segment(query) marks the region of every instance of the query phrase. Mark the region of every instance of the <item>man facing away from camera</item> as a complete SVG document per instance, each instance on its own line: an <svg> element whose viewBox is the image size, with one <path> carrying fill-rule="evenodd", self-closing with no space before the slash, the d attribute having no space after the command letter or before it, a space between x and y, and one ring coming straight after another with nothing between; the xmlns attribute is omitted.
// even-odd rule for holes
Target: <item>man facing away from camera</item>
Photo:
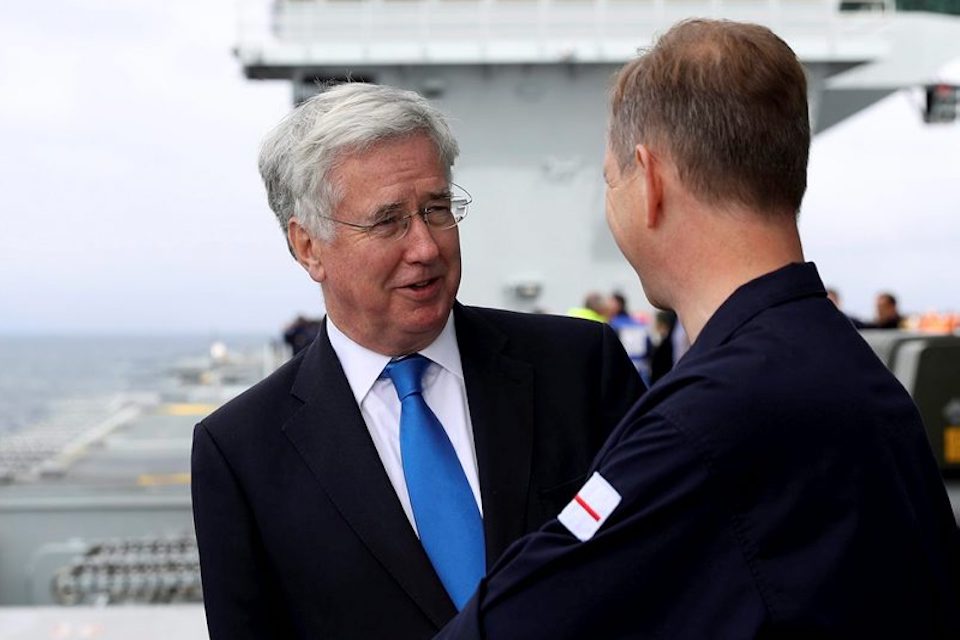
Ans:
<svg viewBox="0 0 960 640"><path fill-rule="evenodd" d="M515 539L553 517L573 495L601 444L644 388L617 337L605 324L461 306L455 299L461 278L459 229L471 197L452 181L451 168L459 149L442 115L416 94L388 87L356 83L329 88L300 106L267 137L259 160L269 199L296 259L321 287L328 314L315 342L269 377L201 422L195 430L192 467L194 510L208 626L212 639L281 638L429 638L468 600L489 564Z"/></svg>
<svg viewBox="0 0 960 640"><path fill-rule="evenodd" d="M653 305L675 309L693 344L682 360L635 405L596 457L588 480L558 518L513 545L481 583L477 594L440 637L509 639L556 638L960 638L960 536L919 416L907 394L828 298L814 264L804 262L796 221L805 187L810 136L804 71L791 49L768 29L756 25L696 20L672 27L650 51L625 66L617 78L605 165L607 222Z"/></svg>

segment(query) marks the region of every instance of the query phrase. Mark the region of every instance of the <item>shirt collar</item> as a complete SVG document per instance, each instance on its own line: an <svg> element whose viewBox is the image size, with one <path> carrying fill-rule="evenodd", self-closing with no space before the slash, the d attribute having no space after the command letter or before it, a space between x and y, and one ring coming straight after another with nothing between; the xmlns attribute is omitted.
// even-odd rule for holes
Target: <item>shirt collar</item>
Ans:
<svg viewBox="0 0 960 640"><path fill-rule="evenodd" d="M332 347L337 356L357 403L361 404L380 376L384 368L390 362L391 357L375 352L355 342L340 330L328 315L326 319L328 336ZM462 380L463 374L452 311L440 335L427 347L418 352Z"/></svg>
<svg viewBox="0 0 960 640"><path fill-rule="evenodd" d="M762 311L795 299L816 296L824 297L826 292L815 265L811 262L805 263L792 263L743 284L722 304L706 323L697 339L691 347L690 352L701 351L722 344L740 327Z"/></svg>

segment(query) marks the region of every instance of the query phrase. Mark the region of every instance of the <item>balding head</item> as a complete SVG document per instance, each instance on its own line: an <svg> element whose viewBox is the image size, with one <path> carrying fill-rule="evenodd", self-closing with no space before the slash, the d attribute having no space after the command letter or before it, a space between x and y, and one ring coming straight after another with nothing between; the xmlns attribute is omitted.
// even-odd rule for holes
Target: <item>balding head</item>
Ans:
<svg viewBox="0 0 960 640"><path fill-rule="evenodd" d="M805 74L793 51L770 30L759 25L711 20L689 20L672 27L652 48L620 70L612 102L610 148L624 172L633 167L635 145L642 144L672 160L686 189L704 203L719 205L730 203L773 215L796 215L805 192L810 136Z"/></svg>

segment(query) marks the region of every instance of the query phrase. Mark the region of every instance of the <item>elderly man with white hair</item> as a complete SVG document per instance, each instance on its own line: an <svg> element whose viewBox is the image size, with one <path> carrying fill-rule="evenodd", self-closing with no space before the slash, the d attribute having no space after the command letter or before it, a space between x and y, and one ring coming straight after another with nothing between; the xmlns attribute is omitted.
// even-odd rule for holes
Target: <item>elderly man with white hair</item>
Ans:
<svg viewBox="0 0 960 640"><path fill-rule="evenodd" d="M329 88L300 106L270 134L263 146L259 164L269 198L295 258L322 290L328 316L315 342L278 371L200 423L194 432L193 497L208 626L213 640L256 638L428 638L465 604L492 561L518 536L536 529L572 497L598 447L644 388L616 336L606 325L567 318L537 316L463 306L456 301L461 276L460 227L472 199L451 177L458 147L443 117L419 95L394 88L356 83Z"/></svg>

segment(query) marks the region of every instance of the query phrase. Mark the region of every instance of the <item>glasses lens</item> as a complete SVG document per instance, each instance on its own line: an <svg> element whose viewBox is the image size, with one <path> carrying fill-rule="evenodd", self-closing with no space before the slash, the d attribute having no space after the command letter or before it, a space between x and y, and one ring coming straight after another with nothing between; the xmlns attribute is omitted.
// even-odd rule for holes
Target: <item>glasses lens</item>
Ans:
<svg viewBox="0 0 960 640"><path fill-rule="evenodd" d="M451 183L451 193L449 201L438 201L430 204L419 213L401 216L396 216L379 222L369 228L370 235L379 239L399 239L405 236L412 222L413 216L420 215L425 224L433 229L443 230L453 228L467 215L468 206L472 201L470 194L456 184Z"/></svg>
<svg viewBox="0 0 960 640"><path fill-rule="evenodd" d="M469 205L472 201L472 198L468 192L458 185L452 183L450 208L452 219L450 226L458 224L467 214Z"/></svg>
<svg viewBox="0 0 960 640"><path fill-rule="evenodd" d="M380 239L392 239L401 237L405 233L406 229L409 224L409 219L401 216L395 216L390 218L380 221L369 227L369 234L374 237Z"/></svg>
<svg viewBox="0 0 960 640"><path fill-rule="evenodd" d="M439 206L432 206L424 211L423 217L428 226L439 229L446 229L456 225L458 221L455 217L450 206L441 205Z"/></svg>

